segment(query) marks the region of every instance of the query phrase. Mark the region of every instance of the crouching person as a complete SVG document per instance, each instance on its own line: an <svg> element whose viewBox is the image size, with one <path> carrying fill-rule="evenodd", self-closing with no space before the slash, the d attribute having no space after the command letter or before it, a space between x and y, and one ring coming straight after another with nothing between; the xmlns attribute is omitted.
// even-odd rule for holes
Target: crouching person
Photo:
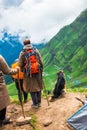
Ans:
<svg viewBox="0 0 87 130"><path fill-rule="evenodd" d="M8 124L10 122L10 118L6 117L6 109L9 104L10 104L10 100L6 86L3 74L9 75L16 74L18 71L17 67L16 69L13 69L9 68L9 67L4 58L0 55L0 126L2 126L2 124Z"/></svg>
<svg viewBox="0 0 87 130"><path fill-rule="evenodd" d="M64 91L65 87L65 80L63 71L59 71L57 74L58 78L57 79L57 83L56 81L55 87L53 91L53 95L51 99L52 100L56 99L57 98L65 93L65 89Z"/></svg>

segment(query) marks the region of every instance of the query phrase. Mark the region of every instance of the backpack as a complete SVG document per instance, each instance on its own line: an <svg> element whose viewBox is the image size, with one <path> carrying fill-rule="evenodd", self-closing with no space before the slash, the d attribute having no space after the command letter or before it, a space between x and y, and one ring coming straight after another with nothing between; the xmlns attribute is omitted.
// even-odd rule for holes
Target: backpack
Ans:
<svg viewBox="0 0 87 130"><path fill-rule="evenodd" d="M12 75L12 78L16 79L20 78L18 79L23 79L24 75L22 71L19 71L19 76L18 73L14 75ZM14 63L13 63L11 67L14 68L18 67L18 61Z"/></svg>
<svg viewBox="0 0 87 130"><path fill-rule="evenodd" d="M28 74L26 75L28 75L32 76L30 75L35 74L39 73L39 68L40 66L37 59L37 54L35 50L35 48L31 48L33 49L25 50L25 54L26 62L24 68L24 72Z"/></svg>

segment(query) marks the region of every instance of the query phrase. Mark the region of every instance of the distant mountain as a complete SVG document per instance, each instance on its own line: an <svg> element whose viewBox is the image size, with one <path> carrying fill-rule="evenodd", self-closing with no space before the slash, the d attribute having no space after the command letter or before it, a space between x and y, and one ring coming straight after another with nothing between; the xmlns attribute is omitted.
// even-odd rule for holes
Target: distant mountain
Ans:
<svg viewBox="0 0 87 130"><path fill-rule="evenodd" d="M87 74L87 9L86 9L76 18L74 22L69 25L64 27L49 41L41 51L41 53L43 57L44 62L46 70L47 72L48 70L50 74L52 74L54 70L53 69L52 71L53 67L50 72L49 70L49 66L55 66L59 71L59 69L63 69L66 74L68 75L68 73L71 77L75 77L80 76L84 74Z"/></svg>
<svg viewBox="0 0 87 130"><path fill-rule="evenodd" d="M6 31L3 31L2 34L2 36L0 40L0 54L4 57L10 67L11 65L14 61L16 59L19 57L20 52L23 48L23 44L21 40L20 41L21 38L18 34L14 35L10 34ZM44 45L44 43L39 43L41 44L34 44L34 47L38 47L36 48L41 49ZM6 83L9 83L11 80L10 76L5 76Z"/></svg>
<svg viewBox="0 0 87 130"><path fill-rule="evenodd" d="M21 38L18 34L14 35L10 34L6 31L4 31L2 37L0 41L0 53L5 59L9 65L9 66L13 63L15 59L19 57L20 52L23 48L23 44L21 40L20 41ZM44 45L44 43L38 43L40 44L36 43L38 44L34 43L33 46L39 49L41 49Z"/></svg>
<svg viewBox="0 0 87 130"><path fill-rule="evenodd" d="M0 53L5 59L9 65L10 66L17 57L18 59L19 54L23 47L22 42L21 44L20 37L18 35L14 36L13 35L9 34L6 32L4 32L1 40L0 41Z"/></svg>
<svg viewBox="0 0 87 130"><path fill-rule="evenodd" d="M18 35L14 36L10 34L7 34L9 33L5 31L5 33L4 31L1 39L0 42L0 54L4 57L10 67L11 65L14 61L17 57L18 59L19 54L23 47L22 43L21 45L20 37ZM11 76L6 76L5 74L5 80L7 84L11 82L12 80Z"/></svg>

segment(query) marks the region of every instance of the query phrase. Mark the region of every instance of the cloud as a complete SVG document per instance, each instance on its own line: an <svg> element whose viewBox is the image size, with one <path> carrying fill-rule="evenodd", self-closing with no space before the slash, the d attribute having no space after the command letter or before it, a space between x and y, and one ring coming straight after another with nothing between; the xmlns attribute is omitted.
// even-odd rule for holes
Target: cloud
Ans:
<svg viewBox="0 0 87 130"><path fill-rule="evenodd" d="M40 42L44 39L49 40L64 26L72 22L86 7L87 9L87 0L72 0L74 1L66 0L60 0L62 1L54 0L14 0L11 2L8 0L1 0L0 6L1 5L2 5L0 9L0 16L2 16L0 22L0 29L6 28L12 33L16 32L20 32L21 37L22 36L26 35L30 37L33 43L34 42Z"/></svg>
<svg viewBox="0 0 87 130"><path fill-rule="evenodd" d="M1 0L1 2L4 8L5 7L6 8L14 6L18 6L25 0L9 0L11 1L7 0Z"/></svg>

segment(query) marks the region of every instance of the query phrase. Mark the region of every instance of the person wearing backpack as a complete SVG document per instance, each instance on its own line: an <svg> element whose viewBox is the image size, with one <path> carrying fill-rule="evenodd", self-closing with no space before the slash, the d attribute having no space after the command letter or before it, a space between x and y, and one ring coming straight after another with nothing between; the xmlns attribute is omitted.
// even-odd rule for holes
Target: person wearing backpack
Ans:
<svg viewBox="0 0 87 130"><path fill-rule="evenodd" d="M27 102L28 94L24 91L23 86L23 78L24 76L23 71L22 73L19 69L19 73L15 74L17 75L12 75L12 78L15 83L16 87L18 91L18 97L20 102L21 100L21 93L22 92L23 97L24 101L25 104ZM16 59L12 65L12 68L20 67L18 65L18 59ZM20 93L20 88L21 90L21 91ZM20 83L19 84L19 82L20 82ZM19 87L19 85L20 85L20 86Z"/></svg>
<svg viewBox="0 0 87 130"><path fill-rule="evenodd" d="M6 86L6 84L4 78L4 74L9 75L15 74L18 73L18 69L16 67L15 69L9 68L9 67L4 58L0 55L0 126L1 128L3 124L7 124L10 123L10 118L8 117L6 117L6 113L7 107L10 103L10 100Z"/></svg>
<svg viewBox="0 0 87 130"><path fill-rule="evenodd" d="M19 66L24 73L24 75L23 86L25 91L30 93L32 99L33 105L32 103L32 107L37 108L41 106L40 103L41 105L41 91L43 88L42 74L43 68L43 64L41 56L38 50L39 49L34 48L29 39L25 39L23 43L24 43L24 47L19 56Z"/></svg>

